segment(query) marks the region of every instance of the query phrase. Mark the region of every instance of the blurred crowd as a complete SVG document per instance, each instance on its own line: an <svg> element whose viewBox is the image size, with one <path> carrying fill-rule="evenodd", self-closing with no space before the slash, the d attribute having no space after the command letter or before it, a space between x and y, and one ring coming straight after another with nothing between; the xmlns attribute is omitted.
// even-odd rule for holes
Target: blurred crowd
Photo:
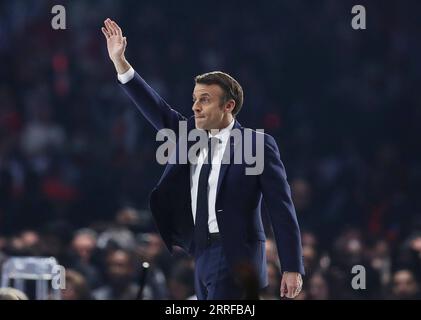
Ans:
<svg viewBox="0 0 421 320"><path fill-rule="evenodd" d="M286 167L302 232L306 271L301 299L419 299L421 288L421 151L421 98L417 89L421 79L420 1L361 2L367 9L367 30L355 31L351 27L353 1L265 1L261 3L170 1L64 0L67 30L52 30L51 25L53 1L0 1L0 193L0 264L10 256L54 256L66 269L67 289L63 291L63 299L134 299L139 292L140 279L146 277L143 299L194 299L193 280L193 261L181 251L170 257L155 229L148 207L148 196L164 169L155 161L155 133L117 85L116 74L108 58L100 27L105 18L110 17L119 22L128 40L127 57L138 72L175 108L185 114L191 114L191 95L194 75L213 70L224 70L239 80L245 91L245 105L237 120L245 127L262 128L276 138ZM270 286L260 293L263 299L279 299L280 267L269 224L265 218ZM351 285L354 265L365 266L366 290L354 290ZM141 266L144 261L150 264L146 275Z"/></svg>
<svg viewBox="0 0 421 320"><path fill-rule="evenodd" d="M180 249L170 256L158 233L142 231L140 212L133 208L125 207L117 211L115 219L106 224L95 224L72 232L71 226L65 223L55 223L42 232L27 229L8 237L0 237L0 265L10 256L53 256L66 268L65 279L66 288L62 290L62 299L69 300L97 299L101 300L118 299L130 300L139 299L173 299L178 300L195 299L193 279L194 271L194 261ZM323 248L315 234L305 230L302 235L304 260L306 272L303 289L297 299L310 300L341 299L421 299L419 281L421 266L421 233L411 235L399 248L394 248L385 238L369 239L358 229L350 228L343 231L328 250ZM270 236L266 242L269 286L257 293L261 299L272 300L279 299L281 268L275 243ZM246 288L252 286L254 280L247 277L247 270L243 270L242 279ZM363 274L353 271L354 266L364 266ZM360 285L361 291L352 287L355 282ZM353 278L360 276L359 280Z"/></svg>

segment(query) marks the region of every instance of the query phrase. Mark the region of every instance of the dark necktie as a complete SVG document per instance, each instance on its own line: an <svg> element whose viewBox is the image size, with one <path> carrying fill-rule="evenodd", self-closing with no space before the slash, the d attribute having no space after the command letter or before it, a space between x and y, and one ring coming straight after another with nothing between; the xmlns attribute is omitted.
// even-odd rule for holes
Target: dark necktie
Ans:
<svg viewBox="0 0 421 320"><path fill-rule="evenodd" d="M206 248L209 230L208 225L209 212L208 211L208 184L209 176L212 166L212 160L216 147L219 142L219 138L209 138L208 143L208 152L207 157L202 165L200 172L198 186L197 194L196 217L195 222L194 235L195 255L197 256Z"/></svg>

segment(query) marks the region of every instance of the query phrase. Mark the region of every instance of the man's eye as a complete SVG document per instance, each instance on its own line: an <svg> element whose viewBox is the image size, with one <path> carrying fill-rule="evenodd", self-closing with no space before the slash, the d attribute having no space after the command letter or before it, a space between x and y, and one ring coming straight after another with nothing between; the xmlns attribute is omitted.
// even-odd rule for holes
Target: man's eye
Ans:
<svg viewBox="0 0 421 320"><path fill-rule="evenodd" d="M209 98L202 98L199 100L203 103L208 103L209 102Z"/></svg>

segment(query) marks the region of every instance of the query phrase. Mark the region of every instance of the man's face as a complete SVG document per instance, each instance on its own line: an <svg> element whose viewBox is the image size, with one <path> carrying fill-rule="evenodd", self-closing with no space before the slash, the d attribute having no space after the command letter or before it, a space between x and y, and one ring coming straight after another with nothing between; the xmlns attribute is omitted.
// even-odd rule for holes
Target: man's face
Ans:
<svg viewBox="0 0 421 320"><path fill-rule="evenodd" d="M121 251L117 251L110 254L107 260L107 268L109 279L111 283L118 286L123 285L129 283L134 273L134 270L129 257L125 252Z"/></svg>
<svg viewBox="0 0 421 320"><path fill-rule="evenodd" d="M409 298L416 294L418 289L416 281L413 276L411 272L404 270L400 271L399 271L394 275L393 282L393 291L395 295L399 298Z"/></svg>
<svg viewBox="0 0 421 320"><path fill-rule="evenodd" d="M194 112L196 128L205 130L216 129L221 129L227 125L226 120L229 112L223 102L224 93L221 87L215 84L210 85L200 84L196 84L193 93L193 105L192 109Z"/></svg>
<svg viewBox="0 0 421 320"><path fill-rule="evenodd" d="M85 262L88 262L91 257L91 256L96 245L96 240L90 236L88 235L78 235L78 236L74 238L72 245L74 250L79 257Z"/></svg>

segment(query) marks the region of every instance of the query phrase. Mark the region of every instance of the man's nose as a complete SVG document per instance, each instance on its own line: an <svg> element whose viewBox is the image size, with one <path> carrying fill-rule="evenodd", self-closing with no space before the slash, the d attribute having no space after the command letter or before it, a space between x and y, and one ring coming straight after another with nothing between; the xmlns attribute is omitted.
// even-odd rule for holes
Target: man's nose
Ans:
<svg viewBox="0 0 421 320"><path fill-rule="evenodd" d="M192 110L196 113L200 113L201 109L199 104L196 102L194 102L192 108Z"/></svg>

